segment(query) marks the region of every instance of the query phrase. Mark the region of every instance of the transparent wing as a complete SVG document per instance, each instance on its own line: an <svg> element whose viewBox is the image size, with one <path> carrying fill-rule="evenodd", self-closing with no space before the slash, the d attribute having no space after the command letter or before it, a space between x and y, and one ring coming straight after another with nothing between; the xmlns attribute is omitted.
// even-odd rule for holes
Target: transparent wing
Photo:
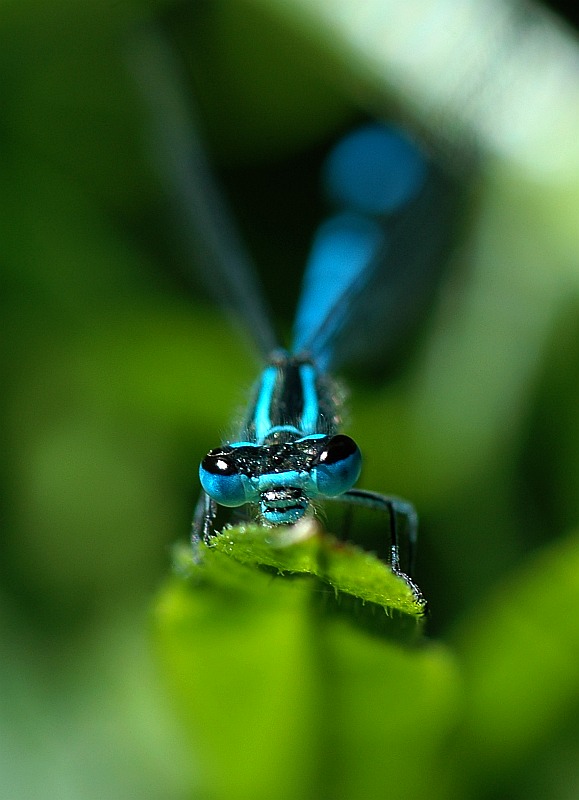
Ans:
<svg viewBox="0 0 579 800"><path fill-rule="evenodd" d="M190 255L189 266L206 290L248 330L261 353L265 356L274 349L277 343L266 304L262 296L254 265L246 251L231 214L214 178L205 153L193 104L185 89L181 71L172 51L157 31L143 28L133 38L130 55L132 67L151 116L154 157L174 206Z"/></svg>

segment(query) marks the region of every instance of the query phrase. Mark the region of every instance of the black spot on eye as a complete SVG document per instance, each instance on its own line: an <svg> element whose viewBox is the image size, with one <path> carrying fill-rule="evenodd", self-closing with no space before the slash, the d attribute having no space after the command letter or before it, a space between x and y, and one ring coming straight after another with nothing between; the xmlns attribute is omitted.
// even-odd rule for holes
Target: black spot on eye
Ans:
<svg viewBox="0 0 579 800"><path fill-rule="evenodd" d="M328 465L342 461L357 453L358 447L354 440L348 436L342 434L338 434L330 439L323 451L317 456L316 463Z"/></svg>
<svg viewBox="0 0 579 800"><path fill-rule="evenodd" d="M237 474L237 466L230 452L220 449L216 449L209 452L202 461L202 469L211 474L224 476Z"/></svg>

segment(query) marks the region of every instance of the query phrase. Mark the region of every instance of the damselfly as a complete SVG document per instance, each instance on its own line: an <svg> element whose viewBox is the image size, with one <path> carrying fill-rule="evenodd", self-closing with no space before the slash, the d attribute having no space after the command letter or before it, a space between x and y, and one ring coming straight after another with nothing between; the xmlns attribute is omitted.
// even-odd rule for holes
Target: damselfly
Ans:
<svg viewBox="0 0 579 800"><path fill-rule="evenodd" d="M197 551L201 540L209 545L225 520L254 519L266 526L288 526L315 512L321 503L334 502L373 509L383 514L388 563L420 596L410 577L415 555L418 520L413 504L401 498L355 488L363 461L356 441L340 431L343 394L330 373L347 361L362 359L361 341L366 350L385 340L388 349L431 284L429 279L445 242L445 218L448 207L445 181L412 140L399 130L376 124L367 125L342 139L329 155L324 170L326 189L337 211L321 225L314 238L296 314L291 346L287 350L278 346L254 270L209 167L196 125L184 104L172 56L153 39L139 68L154 106L166 176L198 263L200 276L219 301L243 319L265 361L237 435L211 451L203 458L199 470L202 492L194 514L191 540ZM401 551L409 556L401 564Z"/></svg>
<svg viewBox="0 0 579 800"><path fill-rule="evenodd" d="M363 460L357 442L340 431L342 392L328 372L334 367L355 308L362 313L376 284L372 279L377 270L388 271L388 251L392 246L389 228L399 225L405 210L425 188L428 167L417 147L400 131L373 123L343 138L330 154L324 170L328 192L340 210L322 224L315 237L306 269L290 349L274 348L256 384L237 437L210 451L201 462L199 473L203 490L193 521L193 542L212 543L218 507L242 510L266 526L290 525L315 512L319 502L334 501L373 508L385 514L384 534L389 540L389 561L393 571L403 576L418 593L409 576L403 572L400 556L400 535L408 536L410 570L414 560L418 521L413 504L401 498L355 488ZM391 275L391 288L401 281Z"/></svg>

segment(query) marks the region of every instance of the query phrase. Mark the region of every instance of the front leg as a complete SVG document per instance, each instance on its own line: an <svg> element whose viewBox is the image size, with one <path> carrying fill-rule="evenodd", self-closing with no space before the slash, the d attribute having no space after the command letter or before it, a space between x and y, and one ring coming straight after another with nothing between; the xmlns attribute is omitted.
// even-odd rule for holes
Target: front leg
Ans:
<svg viewBox="0 0 579 800"><path fill-rule="evenodd" d="M218 508L217 504L206 492L202 492L196 505L192 524L191 537L191 541L194 553L198 552L200 543L209 544L216 532L214 526Z"/></svg>
<svg viewBox="0 0 579 800"><path fill-rule="evenodd" d="M393 571L407 582L414 594L417 600L422 601L422 594L412 579L414 568L418 527L418 516L413 504L401 498L355 488L333 499L343 502L387 512L389 520L390 558L390 565ZM408 575L402 570L400 560L400 533L398 521L398 517L403 517L406 522L406 531L408 539Z"/></svg>

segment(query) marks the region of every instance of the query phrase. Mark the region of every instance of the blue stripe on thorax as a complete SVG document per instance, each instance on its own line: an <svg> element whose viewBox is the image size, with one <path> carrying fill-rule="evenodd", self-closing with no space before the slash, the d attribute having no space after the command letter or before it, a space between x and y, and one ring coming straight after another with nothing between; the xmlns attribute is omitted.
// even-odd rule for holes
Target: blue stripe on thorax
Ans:
<svg viewBox="0 0 579 800"><path fill-rule="evenodd" d="M303 364L299 369L300 376L302 384L303 398L303 407L300 428L304 435L318 432L319 420L319 409L318 394L316 386L316 371L312 364Z"/></svg>
<svg viewBox="0 0 579 800"><path fill-rule="evenodd" d="M265 368L262 374L254 409L253 420L255 440L259 445L276 432L284 431L300 436L319 432L320 407L316 383L317 371L313 364L305 363L296 367L299 378L299 389L296 393L295 381L290 388L286 383L288 376L288 370L278 365L271 365ZM278 413L280 405L285 409L286 418L280 418ZM295 408L287 407L296 404Z"/></svg>
<svg viewBox="0 0 579 800"><path fill-rule="evenodd" d="M265 439L272 426L270 411L272 404L272 397L276 386L278 375L278 368L275 366L269 366L263 371L254 414L255 436L257 442L260 443Z"/></svg>

